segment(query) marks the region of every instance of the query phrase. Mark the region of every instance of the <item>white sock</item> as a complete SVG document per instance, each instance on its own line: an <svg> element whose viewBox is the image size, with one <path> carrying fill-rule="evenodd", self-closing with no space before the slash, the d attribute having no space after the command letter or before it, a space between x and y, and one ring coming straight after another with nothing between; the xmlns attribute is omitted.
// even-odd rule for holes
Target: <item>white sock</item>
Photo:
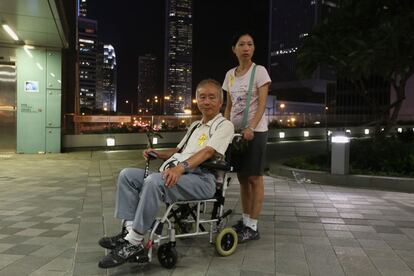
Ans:
<svg viewBox="0 0 414 276"><path fill-rule="evenodd" d="M143 242L143 240L144 236L138 233L133 230L130 230L125 238L125 240L129 241L131 244L136 245L137 245Z"/></svg>
<svg viewBox="0 0 414 276"><path fill-rule="evenodd" d="M124 224L125 227L128 232L131 232L133 223L133 221L125 221Z"/></svg>
<svg viewBox="0 0 414 276"><path fill-rule="evenodd" d="M256 219L249 218L247 223L246 226L247 226L254 230L255 231L257 231L257 226L258 220Z"/></svg>
<svg viewBox="0 0 414 276"><path fill-rule="evenodd" d="M248 214L242 213L243 224L246 225L247 225L248 220L250 219L250 215Z"/></svg>

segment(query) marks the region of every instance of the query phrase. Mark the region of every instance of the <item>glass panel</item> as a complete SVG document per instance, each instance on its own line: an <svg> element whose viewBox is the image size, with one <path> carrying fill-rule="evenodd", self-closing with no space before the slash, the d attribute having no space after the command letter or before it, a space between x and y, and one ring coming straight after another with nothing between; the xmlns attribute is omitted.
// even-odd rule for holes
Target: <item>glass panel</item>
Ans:
<svg viewBox="0 0 414 276"><path fill-rule="evenodd" d="M8 62L0 62L0 151L5 152L15 152L16 148L16 69L14 63Z"/></svg>

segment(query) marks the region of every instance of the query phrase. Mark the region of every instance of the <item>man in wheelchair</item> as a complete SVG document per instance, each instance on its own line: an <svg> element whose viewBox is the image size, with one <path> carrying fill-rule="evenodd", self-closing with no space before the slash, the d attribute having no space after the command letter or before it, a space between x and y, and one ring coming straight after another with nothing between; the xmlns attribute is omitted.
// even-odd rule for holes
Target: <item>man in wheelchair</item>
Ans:
<svg viewBox="0 0 414 276"><path fill-rule="evenodd" d="M118 178L116 197L115 217L122 220L122 232L114 236L100 238L99 243L102 247L113 250L98 263L100 268L112 268L134 259L145 252L144 245L144 235L152 226L156 215L161 205L178 201L203 199L212 198L216 192L215 177L210 171L199 165L217 155L224 155L234 133L234 125L221 115L220 111L223 101L223 94L220 83L211 79L207 79L200 82L196 89L197 105L202 114L202 119L193 123L180 143L174 149L156 150L151 148L144 151L144 158L160 158L166 160L161 166L159 172L150 174L144 180L144 170L136 168L126 168L121 171Z"/></svg>

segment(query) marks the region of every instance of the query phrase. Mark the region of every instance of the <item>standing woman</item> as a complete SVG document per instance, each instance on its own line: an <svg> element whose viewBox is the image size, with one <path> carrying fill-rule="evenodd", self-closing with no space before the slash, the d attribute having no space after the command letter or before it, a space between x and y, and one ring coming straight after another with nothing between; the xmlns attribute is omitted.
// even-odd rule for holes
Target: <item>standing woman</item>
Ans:
<svg viewBox="0 0 414 276"><path fill-rule="evenodd" d="M241 164L237 174L240 184L242 208L243 210L242 218L233 227L238 234L238 240L241 243L251 240L256 240L260 238L258 227L258 217L261 211L264 197L264 188L263 177L265 161L267 137L268 126L266 117L264 113L266 105L268 90L271 80L267 71L263 66L255 64L252 60L255 48L253 37L249 32L240 32L234 36L232 43L232 50L238 60L238 66L229 70L226 74L224 82L222 86L223 90L227 91L227 102L225 112L225 117L233 122L235 129L241 131L244 139L248 141L248 145L247 150L241 160ZM249 110L245 119L243 119L245 110Z"/></svg>

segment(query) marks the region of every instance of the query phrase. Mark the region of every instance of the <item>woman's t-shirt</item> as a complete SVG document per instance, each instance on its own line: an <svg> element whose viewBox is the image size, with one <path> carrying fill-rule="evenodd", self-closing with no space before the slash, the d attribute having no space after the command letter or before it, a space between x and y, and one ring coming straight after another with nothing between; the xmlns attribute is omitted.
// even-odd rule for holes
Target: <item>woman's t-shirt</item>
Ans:
<svg viewBox="0 0 414 276"><path fill-rule="evenodd" d="M240 129L246 127L241 125L242 123L244 110L246 109L247 94L250 78L254 63L253 63L245 74L241 76L235 76L236 67L229 70L226 74L222 87L226 91L230 93L232 103L232 107L230 117L231 123L232 121L236 129ZM249 123L257 112L259 95L258 92L260 87L271 82L270 76L264 66L257 65L256 70L250 103L248 118ZM263 132L268 130L268 124L265 112L254 131L259 132Z"/></svg>

